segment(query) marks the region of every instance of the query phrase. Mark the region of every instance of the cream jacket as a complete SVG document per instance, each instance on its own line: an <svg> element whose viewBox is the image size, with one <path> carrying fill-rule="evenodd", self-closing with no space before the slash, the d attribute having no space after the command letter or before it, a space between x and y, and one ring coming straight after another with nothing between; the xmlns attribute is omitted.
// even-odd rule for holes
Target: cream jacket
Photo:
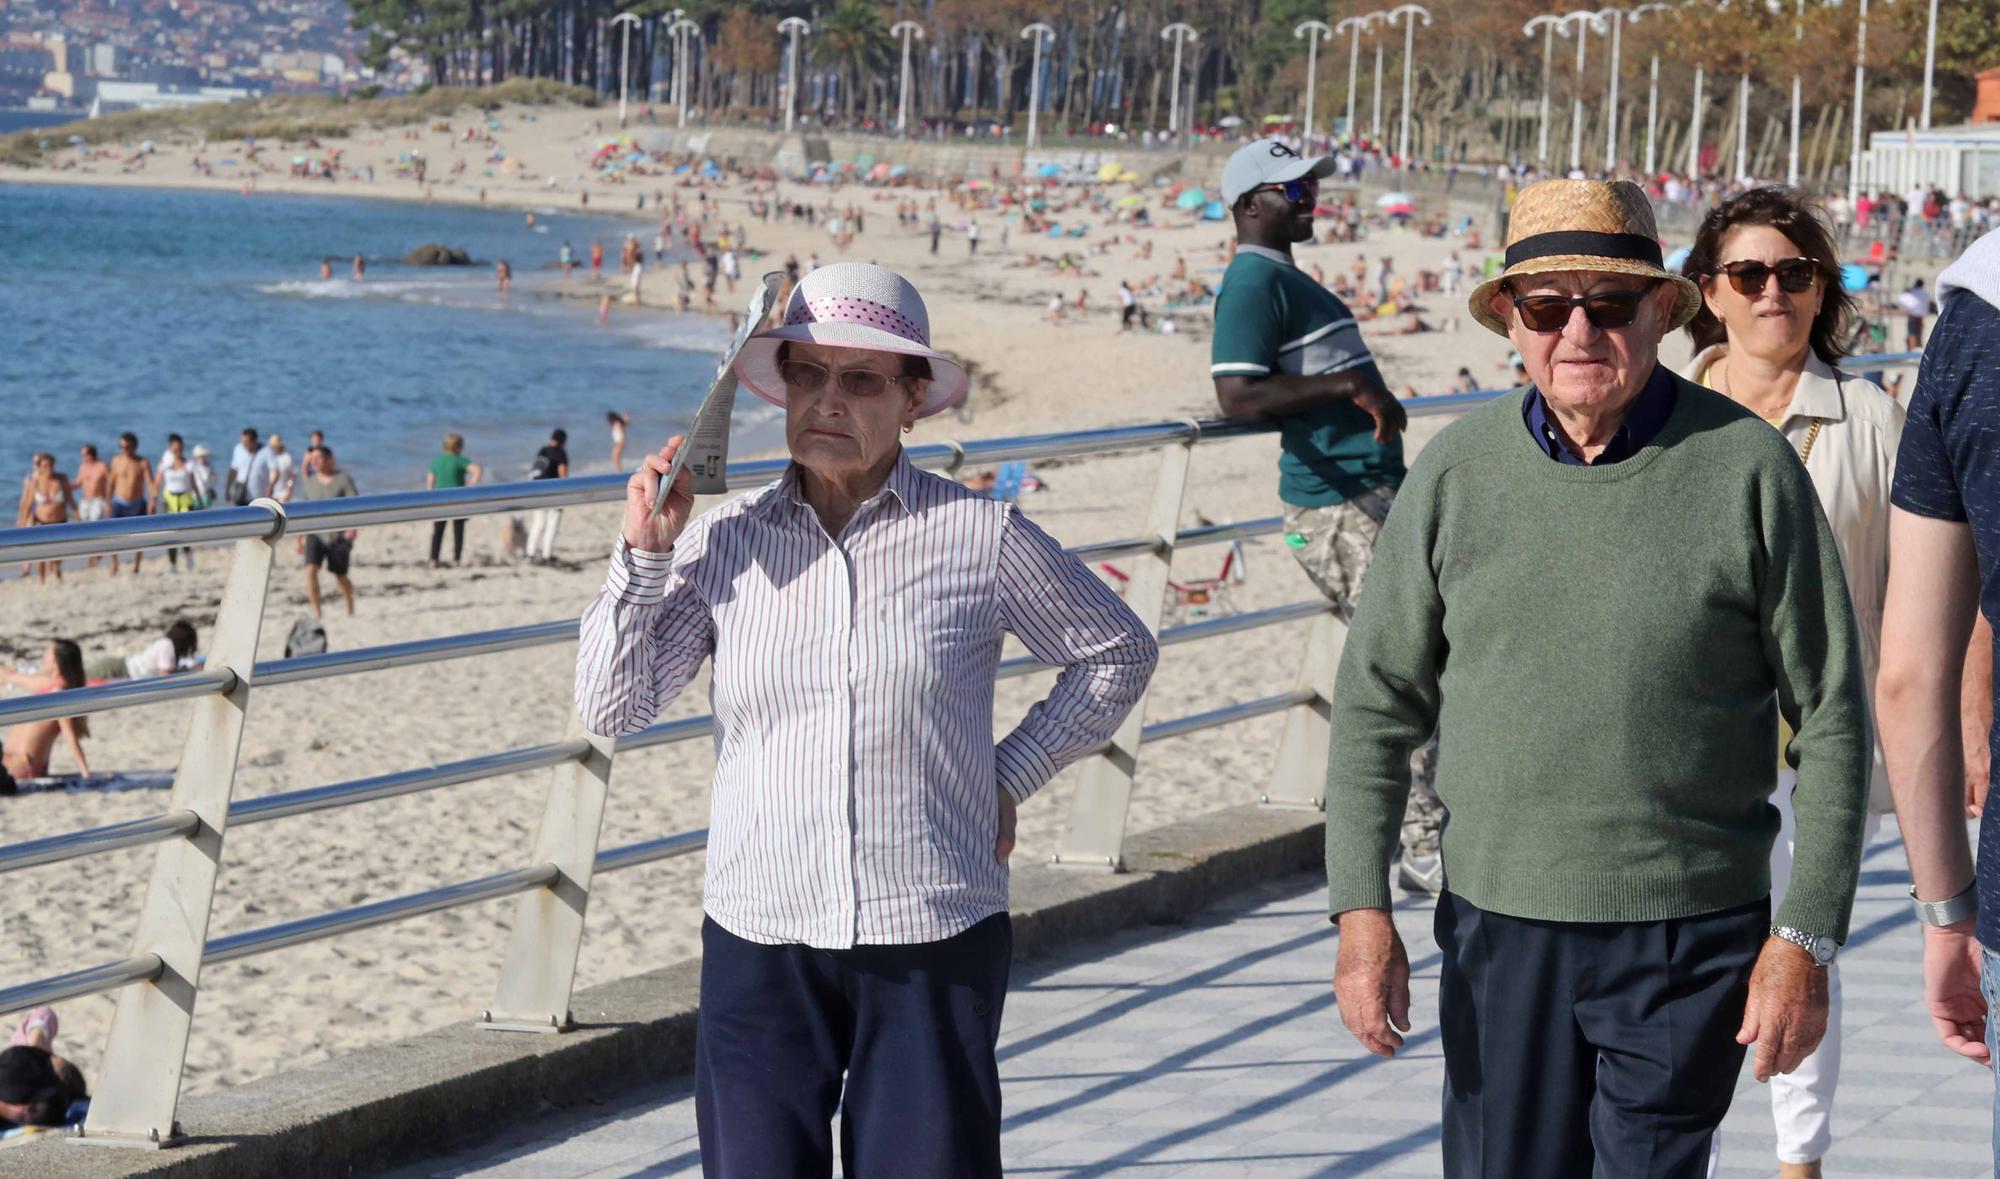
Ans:
<svg viewBox="0 0 2000 1179"><path fill-rule="evenodd" d="M1871 710L1875 691L1888 566L1890 497L1895 461L1905 421L1905 408L1875 384L1850 374L1839 374L1810 351L1786 417L1778 426L1796 450L1804 445L1815 418L1824 422L1805 463L1837 544L1859 628ZM1885 815L1893 810L1880 746L1877 742L1871 783L1870 812ZM1728 354L1726 343L1703 350L1690 363L1684 375L1700 384L1710 366Z"/></svg>

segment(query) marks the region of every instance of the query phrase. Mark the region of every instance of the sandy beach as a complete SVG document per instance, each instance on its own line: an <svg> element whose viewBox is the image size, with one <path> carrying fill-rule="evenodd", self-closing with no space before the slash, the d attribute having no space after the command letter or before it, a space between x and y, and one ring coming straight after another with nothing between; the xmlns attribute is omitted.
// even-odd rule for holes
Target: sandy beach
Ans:
<svg viewBox="0 0 2000 1179"><path fill-rule="evenodd" d="M921 423L912 441L926 443L1213 415L1206 308L1173 312L1176 332L1118 332L1118 281L1142 285L1184 258L1189 273L1215 280L1226 259L1227 226L1174 214L1152 228L1096 225L1081 242L1002 235L999 218L983 213L979 252L950 231L933 257L926 232L897 225L893 203L928 191L844 188L832 199L864 208L867 230L843 253L821 228L749 219L739 183L706 190L767 258L868 259L907 273L928 298L936 344L964 359L976 375L969 422L947 415ZM204 1091L474 1016L489 1001L513 906L503 900L207 970L186 1074L188 1091ZM246 798L555 740L570 704L572 647L559 646L261 691L253 697L236 797ZM546 770L244 829L230 835L211 937L524 865L547 784ZM608 506L565 513L558 567L528 567L499 557L502 517L472 520L465 568L427 570L424 524L367 531L355 549L356 616L327 615L336 649L575 617L599 586L618 518ZM73 637L90 653L136 651L178 616L207 631L221 586L223 553L210 552L193 575L170 576L157 558L138 579L73 566L62 587L0 583L0 657L27 661L49 636ZM127 955L153 850L138 849L26 871L9 880L0 977L11 984ZM699 855L599 878L578 984L619 978L693 954L699 937ZM1267 787L1281 721L1275 717L1146 747L1133 802L1133 831L1255 798ZM434 200L576 209L597 110L499 112L511 172L437 185ZM1297 624L1165 652L1148 717L1162 720L1279 691L1292 683L1305 628ZM1049 486L1022 505L1066 544L1118 538L1140 531L1159 460L1142 454L1036 466ZM712 753L705 739L620 758L601 844L606 847L703 826ZM1488 388L1506 383L1507 342L1476 326L1457 299L1420 299L1426 321L1457 328L1401 337L1372 322L1365 328L1391 387L1442 393L1462 365ZM1275 437L1205 445L1196 455L1182 524L1275 516ZM250 201L282 191L419 199L415 182L390 178L395 156L418 147L435 163L452 159L451 135L411 128L340 141L347 166L376 165L376 183L260 176ZM11 842L155 814L168 797L158 791L35 794L0 801L0 839ZM88 748L95 769L169 769L179 755L188 705L168 705L97 716ZM1437 268L1454 247L1475 274L1484 253L1396 229L1354 245L1302 245L1299 262L1333 275L1390 255L1399 274ZM194 146L165 144L134 174L107 160L58 172L0 171L0 181L240 187L237 179L193 174ZM1270 537L1245 545L1248 575L1233 604L1248 610L1303 600L1314 592L1281 543ZM1045 859L1055 846L1077 775L1072 769L1022 810L1018 861ZM102 996L63 1005L59 1048L95 1077L114 1002ZM262 651L274 659L305 603L299 561L287 545L274 576ZM635 190L695 197L665 178L639 187L590 184L591 209L632 216ZM1008 730L1050 682L1045 675L1001 684L995 735ZM1178 576L1212 576L1224 551L1206 547L1181 554ZM1061 248L1081 256L1082 277L1023 262ZM675 717L707 712L704 680L673 705ZM1082 291L1088 308L1051 323L1045 309L1052 295L1072 306ZM1413 455L1444 421L1415 421L1406 442ZM594 435L571 443L579 457L602 463L605 443ZM780 184L781 200L807 194L802 185ZM592 392L632 402L646 392ZM618 306L614 315L666 314ZM635 450L665 441L636 435Z"/></svg>

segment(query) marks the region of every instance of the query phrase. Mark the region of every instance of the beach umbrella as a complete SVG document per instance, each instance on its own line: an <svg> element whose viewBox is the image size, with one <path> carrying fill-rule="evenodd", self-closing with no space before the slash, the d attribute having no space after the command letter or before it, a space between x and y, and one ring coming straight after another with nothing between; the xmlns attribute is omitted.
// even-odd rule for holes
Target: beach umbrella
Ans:
<svg viewBox="0 0 2000 1179"><path fill-rule="evenodd" d="M1218 120L1218 125L1227 128L1233 128L1243 125L1244 121L1241 117L1233 115L1228 115Z"/></svg>
<svg viewBox="0 0 2000 1179"><path fill-rule="evenodd" d="M889 170L890 177L901 177L908 174L909 169L906 165L899 164L892 166Z"/></svg>
<svg viewBox="0 0 2000 1179"><path fill-rule="evenodd" d="M1868 287L1869 277L1867 270L1859 264L1849 263L1841 265L1841 283L1844 290L1850 292L1864 291Z"/></svg>
<svg viewBox="0 0 2000 1179"><path fill-rule="evenodd" d="M1189 188L1183 190L1175 199L1175 207L1184 210L1194 210L1202 208L1208 201L1207 196L1203 190L1198 188Z"/></svg>
<svg viewBox="0 0 2000 1179"><path fill-rule="evenodd" d="M1052 163L1045 163L1037 168L1036 173L1038 177L1046 179L1060 177L1063 173L1062 166Z"/></svg>
<svg viewBox="0 0 2000 1179"><path fill-rule="evenodd" d="M1128 169L1120 172L1116 178L1119 182L1130 183L1134 183L1139 182L1142 178L1138 173Z"/></svg>
<svg viewBox="0 0 2000 1179"><path fill-rule="evenodd" d="M887 178L890 174L890 169L888 165L878 163L871 168L869 175L871 179L878 180Z"/></svg>
<svg viewBox="0 0 2000 1179"><path fill-rule="evenodd" d="M1121 172L1121 166L1114 162L1106 162L1097 171L1097 175L1100 180L1111 181L1118 178Z"/></svg>
<svg viewBox="0 0 2000 1179"><path fill-rule="evenodd" d="M863 153L855 158L854 165L857 170L866 170L872 168L876 162L871 153Z"/></svg>
<svg viewBox="0 0 2000 1179"><path fill-rule="evenodd" d="M1226 209L1220 201L1211 201L1202 209L1202 216L1203 220L1216 221L1224 220L1227 216Z"/></svg>
<svg viewBox="0 0 2000 1179"><path fill-rule="evenodd" d="M1135 194L1122 197L1116 202L1119 207L1136 207L1144 204L1144 198Z"/></svg>
<svg viewBox="0 0 2000 1179"><path fill-rule="evenodd" d="M82 145L86 143L84 137L78 134L73 134L68 137L67 142L72 145Z"/></svg>
<svg viewBox="0 0 2000 1179"><path fill-rule="evenodd" d="M1395 191L1381 195L1375 202L1377 207L1387 210L1395 206L1414 206L1414 198L1406 192Z"/></svg>

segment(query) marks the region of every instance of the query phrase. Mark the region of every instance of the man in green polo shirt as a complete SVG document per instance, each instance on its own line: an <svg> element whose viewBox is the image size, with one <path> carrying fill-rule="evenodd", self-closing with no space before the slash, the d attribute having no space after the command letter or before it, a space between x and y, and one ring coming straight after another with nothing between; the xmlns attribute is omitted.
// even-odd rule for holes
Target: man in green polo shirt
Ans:
<svg viewBox="0 0 2000 1179"><path fill-rule="evenodd" d="M432 461L425 480L427 489L454 489L476 485L484 473L482 467L463 456L464 440L459 433L450 433L444 438L442 451ZM447 521L437 520L433 525L429 554L429 569L439 568L442 543ZM455 566L461 562L466 521L458 518L450 522L453 535L453 551L452 562Z"/></svg>
<svg viewBox="0 0 2000 1179"><path fill-rule="evenodd" d="M1211 371L1221 409L1231 417L1269 418L1281 422L1280 497L1285 505L1286 544L1344 621L1351 620L1378 534L1405 474L1401 436L1407 415L1389 392L1347 306L1293 263L1292 244L1312 240L1318 179L1334 169L1329 158L1306 159L1279 140L1253 141L1232 155L1221 178L1224 201L1232 211L1239 244L1217 297ZM1398 880L1406 889L1436 894L1443 883L1438 847L1443 810L1432 787L1437 749L1434 741L1422 747L1413 763L1412 787L1404 819Z"/></svg>

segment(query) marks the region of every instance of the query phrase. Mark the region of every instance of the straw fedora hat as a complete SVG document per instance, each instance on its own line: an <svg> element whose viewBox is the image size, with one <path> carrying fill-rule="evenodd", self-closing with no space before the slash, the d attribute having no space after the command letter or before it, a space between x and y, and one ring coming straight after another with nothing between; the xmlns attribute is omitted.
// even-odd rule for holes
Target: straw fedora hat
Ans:
<svg viewBox="0 0 2000 1179"><path fill-rule="evenodd" d="M1509 223L1503 272L1472 290L1468 307L1474 319L1496 333L1507 335L1506 323L1489 306L1493 292L1510 278L1561 271L1579 271L1629 274L1670 281L1679 289L1668 331L1677 330L1690 321L1701 307L1701 290L1690 280L1665 269L1652 206L1641 187L1630 181L1552 179L1532 184L1518 195Z"/></svg>
<svg viewBox="0 0 2000 1179"><path fill-rule="evenodd" d="M968 377L962 365L930 347L927 308L913 284L893 271L869 263L833 263L806 274L789 297L782 327L758 333L746 342L734 365L739 381L758 396L778 406L786 405L786 387L778 371L777 349L786 342L881 351L925 357L933 373L917 413L922 418L959 404L967 393Z"/></svg>

